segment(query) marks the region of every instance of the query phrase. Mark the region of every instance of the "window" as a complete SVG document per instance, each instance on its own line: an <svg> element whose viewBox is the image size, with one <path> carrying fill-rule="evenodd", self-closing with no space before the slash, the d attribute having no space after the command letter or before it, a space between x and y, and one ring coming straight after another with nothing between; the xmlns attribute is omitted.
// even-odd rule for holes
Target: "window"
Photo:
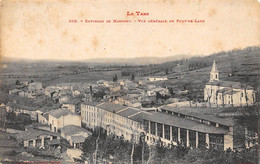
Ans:
<svg viewBox="0 0 260 164"><path fill-rule="evenodd" d="M216 78L217 80L217 76L216 74Z"/></svg>
<svg viewBox="0 0 260 164"><path fill-rule="evenodd" d="M144 121L144 129L146 133L149 133L149 121L145 120Z"/></svg>
<svg viewBox="0 0 260 164"><path fill-rule="evenodd" d="M162 125L163 124L157 123L157 134L159 137L163 137L163 132Z"/></svg>
<svg viewBox="0 0 260 164"><path fill-rule="evenodd" d="M199 132L198 135L198 147L201 148L205 147L206 143L206 134L204 133Z"/></svg>
<svg viewBox="0 0 260 164"><path fill-rule="evenodd" d="M241 97L243 97L243 93L241 93Z"/></svg>
<svg viewBox="0 0 260 164"><path fill-rule="evenodd" d="M178 128L176 127L172 127L172 140L175 142L179 141L178 140Z"/></svg>
<svg viewBox="0 0 260 164"><path fill-rule="evenodd" d="M168 125L164 125L165 137L164 135L165 139L170 140L170 126Z"/></svg>
<svg viewBox="0 0 260 164"><path fill-rule="evenodd" d="M186 144L187 142L187 130L186 129L182 129L181 127L180 131L180 135L181 143L184 145L188 145Z"/></svg>
<svg viewBox="0 0 260 164"><path fill-rule="evenodd" d="M151 130L151 134L155 135L155 122L150 122Z"/></svg>
<svg viewBox="0 0 260 164"><path fill-rule="evenodd" d="M209 146L215 148L217 148L223 150L224 148L224 135L222 134L209 134L209 143L210 141L209 145L210 144Z"/></svg>
<svg viewBox="0 0 260 164"><path fill-rule="evenodd" d="M191 130L189 132L189 143L190 147L195 148L196 148L196 132Z"/></svg>

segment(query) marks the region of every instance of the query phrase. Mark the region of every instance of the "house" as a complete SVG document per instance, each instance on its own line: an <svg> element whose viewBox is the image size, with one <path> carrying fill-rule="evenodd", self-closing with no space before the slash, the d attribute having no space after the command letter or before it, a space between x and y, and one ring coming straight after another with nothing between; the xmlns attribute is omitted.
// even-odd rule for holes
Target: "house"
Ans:
<svg viewBox="0 0 260 164"><path fill-rule="evenodd" d="M74 99L70 100L68 102L64 103L63 102L62 109L65 109L73 113L79 114L80 112L80 105L81 101L77 99Z"/></svg>
<svg viewBox="0 0 260 164"><path fill-rule="evenodd" d="M162 95L169 95L170 94L168 89L160 87L158 87L147 91L148 96L156 96L157 92L158 93Z"/></svg>
<svg viewBox="0 0 260 164"><path fill-rule="evenodd" d="M60 133L63 138L66 139L73 148L77 148L80 149L82 145L85 141L85 139L89 136L93 134L89 131L81 127L73 125L69 125L60 129Z"/></svg>
<svg viewBox="0 0 260 164"><path fill-rule="evenodd" d="M140 79L138 82L139 87L140 86L145 85L150 82L148 81L150 80L145 79Z"/></svg>
<svg viewBox="0 0 260 164"><path fill-rule="evenodd" d="M206 83L204 90L204 100L207 101L209 106L223 107L236 106L253 106L256 100L254 88L246 84L243 84L239 82L225 81L220 80L219 77L219 73L215 60L214 60L212 68L210 74L210 78L209 82Z"/></svg>
<svg viewBox="0 0 260 164"><path fill-rule="evenodd" d="M3 126L2 122L3 123L5 121L7 112L6 111L6 107L4 106L0 106L0 121Z"/></svg>
<svg viewBox="0 0 260 164"><path fill-rule="evenodd" d="M55 93L58 94L60 90L61 89L55 86L50 86L45 88L45 93L44 93L46 97L52 98L52 96L53 98Z"/></svg>
<svg viewBox="0 0 260 164"><path fill-rule="evenodd" d="M29 83L28 86L28 90L31 91L35 91L43 89L42 88L42 83L40 82L31 82L33 83Z"/></svg>
<svg viewBox="0 0 260 164"><path fill-rule="evenodd" d="M93 129L97 127L101 127L103 129L107 131L107 134L114 134L119 137L123 135L126 140L130 141L134 140L135 142L139 142L140 136L143 132L142 124L142 120L139 114L143 112L136 108L123 106L111 103L105 102L101 103L97 103L91 102L93 103L82 103L81 110L82 108L81 116L83 125L89 128Z"/></svg>
<svg viewBox="0 0 260 164"><path fill-rule="evenodd" d="M26 106L19 104L18 104L14 102L9 102L11 103L6 104L6 111L9 112L13 112L17 115L21 113L30 115L30 116L32 120L36 120L37 118L37 114L36 112L37 108L33 107Z"/></svg>
<svg viewBox="0 0 260 164"><path fill-rule="evenodd" d="M19 95L20 92L24 92L22 90L18 89L13 89L9 91L9 94Z"/></svg>
<svg viewBox="0 0 260 164"><path fill-rule="evenodd" d="M22 143L23 147L32 147L43 148L47 148L47 144L49 145L48 148L58 148L56 147L60 146L60 135L56 133L48 131L36 129L30 129L26 131L24 131L20 133L15 136L20 143ZM48 142L54 142L57 144L51 144Z"/></svg>
<svg viewBox="0 0 260 164"><path fill-rule="evenodd" d="M140 100L143 94L138 90L132 90L128 92L127 91L127 96L131 98L136 98Z"/></svg>
<svg viewBox="0 0 260 164"><path fill-rule="evenodd" d="M135 88L139 85L137 84L132 81L125 79L127 80L122 80L119 82L121 86L124 86L126 88Z"/></svg>
<svg viewBox="0 0 260 164"><path fill-rule="evenodd" d="M103 86L108 87L115 85L114 84L114 82L106 81L104 81L103 84Z"/></svg>
<svg viewBox="0 0 260 164"><path fill-rule="evenodd" d="M58 98L58 102L61 103L65 104L69 102L69 97L67 96L63 96Z"/></svg>
<svg viewBox="0 0 260 164"><path fill-rule="evenodd" d="M111 86L110 85L109 90L112 92L117 92L121 90L122 89L124 88L119 84L115 84Z"/></svg>
<svg viewBox="0 0 260 164"><path fill-rule="evenodd" d="M140 99L132 97L126 95L124 96L116 98L118 99L113 102L116 104L123 105L131 107L138 107L142 105L140 102Z"/></svg>
<svg viewBox="0 0 260 164"><path fill-rule="evenodd" d="M45 107L38 109L37 111L36 109L37 117L37 122L42 124L47 125L48 123L49 115L49 111L50 113L51 109L46 107Z"/></svg>
<svg viewBox="0 0 260 164"><path fill-rule="evenodd" d="M104 80L98 80L97 83L97 85L104 85L104 82L107 82Z"/></svg>
<svg viewBox="0 0 260 164"><path fill-rule="evenodd" d="M167 76L152 76L150 77L149 78L150 83L151 82L162 81L168 80Z"/></svg>
<svg viewBox="0 0 260 164"><path fill-rule="evenodd" d="M60 109L56 109L58 110L53 110L49 112L49 116L48 125L50 126L50 130L54 132L57 132L59 129L65 127L63 126L72 125L81 126L81 119L79 115L76 115L76 114L66 110Z"/></svg>

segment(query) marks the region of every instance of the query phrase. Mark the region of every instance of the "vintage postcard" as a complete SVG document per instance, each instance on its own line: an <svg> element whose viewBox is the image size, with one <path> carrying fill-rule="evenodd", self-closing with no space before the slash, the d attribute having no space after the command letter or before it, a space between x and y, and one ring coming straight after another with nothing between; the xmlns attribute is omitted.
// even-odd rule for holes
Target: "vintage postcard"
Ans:
<svg viewBox="0 0 260 164"><path fill-rule="evenodd" d="M256 0L0 0L0 163L58 163L149 164L255 164L259 163L259 128L260 72L260 2Z"/></svg>

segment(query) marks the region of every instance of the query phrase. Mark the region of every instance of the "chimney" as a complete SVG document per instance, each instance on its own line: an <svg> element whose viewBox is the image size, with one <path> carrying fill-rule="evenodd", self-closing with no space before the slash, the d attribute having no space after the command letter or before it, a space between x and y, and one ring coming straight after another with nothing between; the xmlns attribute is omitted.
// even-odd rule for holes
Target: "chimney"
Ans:
<svg viewBox="0 0 260 164"><path fill-rule="evenodd" d="M90 86L90 102L94 101L93 100L93 95L92 86Z"/></svg>

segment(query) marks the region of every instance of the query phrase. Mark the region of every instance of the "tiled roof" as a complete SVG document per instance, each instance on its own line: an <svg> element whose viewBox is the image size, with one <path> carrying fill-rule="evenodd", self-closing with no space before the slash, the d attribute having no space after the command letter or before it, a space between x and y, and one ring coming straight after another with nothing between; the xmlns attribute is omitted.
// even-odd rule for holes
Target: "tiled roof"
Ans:
<svg viewBox="0 0 260 164"><path fill-rule="evenodd" d="M134 115L132 115L128 118L137 122L138 122L142 123L143 121L143 115L144 115L148 112L141 112L137 113Z"/></svg>
<svg viewBox="0 0 260 164"><path fill-rule="evenodd" d="M43 113L53 110L52 107L45 107L47 106L43 107L37 110L38 111L42 112Z"/></svg>
<svg viewBox="0 0 260 164"><path fill-rule="evenodd" d="M30 111L35 111L38 109L36 107L32 107L26 106L12 102L8 103L7 106L10 106L12 108L25 110Z"/></svg>
<svg viewBox="0 0 260 164"><path fill-rule="evenodd" d="M60 109L56 109L58 110L54 110L50 111L49 115L50 115L56 118L60 118L61 116L65 116L69 114L73 114L72 113L66 110Z"/></svg>
<svg viewBox="0 0 260 164"><path fill-rule="evenodd" d="M91 132L81 127L73 125L70 125L66 126L60 129L61 133L63 133L68 136L76 134L80 132L88 133L89 135L93 134Z"/></svg>
<svg viewBox="0 0 260 164"><path fill-rule="evenodd" d="M124 117L128 118L130 116L139 112L142 112L138 109L133 108L129 107L125 110L119 111L117 114Z"/></svg>
<svg viewBox="0 0 260 164"><path fill-rule="evenodd" d="M99 104L101 104L101 102L83 102L82 104L86 105L95 106Z"/></svg>
<svg viewBox="0 0 260 164"><path fill-rule="evenodd" d="M233 125L233 120L230 118L222 118L215 116L220 112L219 108L217 112L214 108L214 110L211 108L202 108L196 107L198 108L179 107L179 108L168 106L162 106L161 109L163 109L174 112L182 114L188 116L196 117L197 118L210 121L224 125L231 126Z"/></svg>
<svg viewBox="0 0 260 164"><path fill-rule="evenodd" d="M33 139L37 137L42 135L46 135L59 136L59 134L53 132L42 130L30 129L28 130L23 132L16 135L18 139L27 140Z"/></svg>
<svg viewBox="0 0 260 164"><path fill-rule="evenodd" d="M236 91L232 90L234 91L230 90L225 92L224 93L224 94L231 95L236 94L234 93L239 93L239 91Z"/></svg>
<svg viewBox="0 0 260 164"><path fill-rule="evenodd" d="M151 76L148 78L167 78L167 76Z"/></svg>
<svg viewBox="0 0 260 164"><path fill-rule="evenodd" d="M248 85L243 84L239 82L228 81L224 81L218 80L220 81L208 82L205 84L208 85L218 86L227 87L231 87L235 89L242 89L246 88L248 89L252 89L254 88Z"/></svg>
<svg viewBox="0 0 260 164"><path fill-rule="evenodd" d="M123 106L108 102L103 102L105 103L102 103L96 106L110 112L117 112L125 108L128 108L125 106Z"/></svg>
<svg viewBox="0 0 260 164"><path fill-rule="evenodd" d="M223 93L230 90L229 88L225 88L218 90L219 93Z"/></svg>
<svg viewBox="0 0 260 164"><path fill-rule="evenodd" d="M45 142L49 145L59 145L60 144L60 140L48 140Z"/></svg>
<svg viewBox="0 0 260 164"><path fill-rule="evenodd" d="M187 119L182 118L180 117L167 114L157 112L153 112L147 113L149 112L143 112L143 119L155 122L172 126L196 131L204 133L219 134L225 134L229 131L223 129L217 128L213 126L211 126L194 121Z"/></svg>
<svg viewBox="0 0 260 164"><path fill-rule="evenodd" d="M85 137L81 136L72 136L71 139L72 143L83 143L85 141Z"/></svg>
<svg viewBox="0 0 260 164"><path fill-rule="evenodd" d="M132 90L134 91L130 91L126 94L141 94L141 92L136 90Z"/></svg>
<svg viewBox="0 0 260 164"><path fill-rule="evenodd" d="M63 103L66 104L75 104L73 105L78 104L82 102L78 99L71 99L67 102L69 103Z"/></svg>

